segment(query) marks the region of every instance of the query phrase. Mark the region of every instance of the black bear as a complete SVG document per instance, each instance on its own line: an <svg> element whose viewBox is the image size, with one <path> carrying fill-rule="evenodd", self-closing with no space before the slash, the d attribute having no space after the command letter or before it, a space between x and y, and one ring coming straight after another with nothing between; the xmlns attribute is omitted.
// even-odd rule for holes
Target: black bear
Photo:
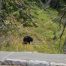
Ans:
<svg viewBox="0 0 66 66"><path fill-rule="evenodd" d="M25 36L23 39L23 43L25 44L29 43L29 45L31 41L32 43L33 39L33 38L29 36Z"/></svg>

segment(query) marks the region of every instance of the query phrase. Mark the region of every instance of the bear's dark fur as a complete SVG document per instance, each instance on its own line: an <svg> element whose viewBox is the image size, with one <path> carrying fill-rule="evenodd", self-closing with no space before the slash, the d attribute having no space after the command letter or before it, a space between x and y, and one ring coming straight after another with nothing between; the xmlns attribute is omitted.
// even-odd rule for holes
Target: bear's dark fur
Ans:
<svg viewBox="0 0 66 66"><path fill-rule="evenodd" d="M25 36L23 39L23 43L25 44L29 43L29 45L31 41L32 43L33 39L33 38L29 36Z"/></svg>

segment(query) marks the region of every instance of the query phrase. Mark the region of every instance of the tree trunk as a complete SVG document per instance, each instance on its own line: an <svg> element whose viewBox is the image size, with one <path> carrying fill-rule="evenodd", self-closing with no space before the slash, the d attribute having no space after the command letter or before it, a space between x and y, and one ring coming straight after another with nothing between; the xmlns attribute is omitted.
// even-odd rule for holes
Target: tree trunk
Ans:
<svg viewBox="0 0 66 66"><path fill-rule="evenodd" d="M0 11L2 7L2 0L0 0Z"/></svg>
<svg viewBox="0 0 66 66"><path fill-rule="evenodd" d="M63 29L60 35L60 40L65 30L65 26L64 24Z"/></svg>
<svg viewBox="0 0 66 66"><path fill-rule="evenodd" d="M61 52L62 47L61 46L61 39L65 30L65 26L64 24L63 29L61 33L59 39L60 37L59 46L59 51Z"/></svg>

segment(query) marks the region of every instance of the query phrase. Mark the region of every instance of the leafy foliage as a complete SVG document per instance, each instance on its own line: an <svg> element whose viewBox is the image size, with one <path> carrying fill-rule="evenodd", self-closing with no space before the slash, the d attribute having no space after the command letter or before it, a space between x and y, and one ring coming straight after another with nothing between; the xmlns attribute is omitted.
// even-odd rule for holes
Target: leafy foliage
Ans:
<svg viewBox="0 0 66 66"><path fill-rule="evenodd" d="M31 21L32 23L32 19L33 17L30 11L31 9L30 4L29 6L29 2L28 4L27 2L23 0L24 1L20 0L19 1L17 0L3 0L3 4L2 2L3 6L3 8L2 8L4 12L4 13L8 15L13 14L19 22L26 24L31 24L29 22Z"/></svg>

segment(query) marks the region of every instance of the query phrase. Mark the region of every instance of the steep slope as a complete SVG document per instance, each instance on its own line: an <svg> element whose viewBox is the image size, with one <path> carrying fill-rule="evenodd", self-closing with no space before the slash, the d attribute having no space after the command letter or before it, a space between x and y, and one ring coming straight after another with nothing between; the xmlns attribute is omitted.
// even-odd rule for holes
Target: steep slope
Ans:
<svg viewBox="0 0 66 66"><path fill-rule="evenodd" d="M11 0L5 0L4 4L5 6L3 9L5 14L5 18L6 17L4 21L5 25L6 23L6 27L5 31L2 31L5 33L4 36L2 32L1 37L3 37L0 46L1 44L0 48L1 46L0 50L15 51L37 51L46 53L63 53L61 52L60 52L59 47L59 40L53 40L54 37L56 32L58 32L59 29L58 24L54 23L53 20L57 15L59 13L55 10L50 8L48 9L47 10L47 11L41 8L42 7L38 5L39 3L38 4L34 1L26 0L13 0L15 1ZM24 36L25 36L28 35L32 36L34 40L31 44L32 45L23 45L22 40ZM65 33L62 39L62 42L64 41L64 39ZM63 43L62 43L61 46L64 46L62 45ZM59 35L57 34L56 34L57 36Z"/></svg>

